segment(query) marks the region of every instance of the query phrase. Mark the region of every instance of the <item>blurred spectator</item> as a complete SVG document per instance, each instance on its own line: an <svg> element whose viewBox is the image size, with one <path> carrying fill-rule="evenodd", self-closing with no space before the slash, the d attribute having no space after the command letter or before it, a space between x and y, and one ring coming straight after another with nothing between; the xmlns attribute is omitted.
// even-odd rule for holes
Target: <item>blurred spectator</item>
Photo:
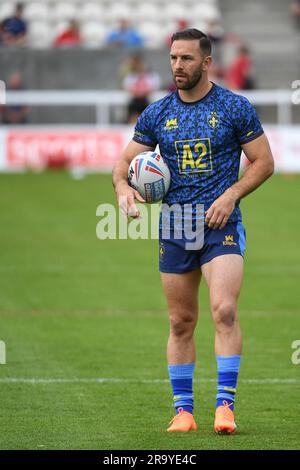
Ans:
<svg viewBox="0 0 300 470"><path fill-rule="evenodd" d="M131 27L130 22L126 19L120 19L117 29L112 31L108 36L106 40L106 45L113 47L142 47L144 44L144 42L138 31Z"/></svg>
<svg viewBox="0 0 300 470"><path fill-rule="evenodd" d="M166 37L165 41L165 45L169 48L171 47L172 41L172 37L175 32L183 31L184 30L188 28L188 21L183 18L177 20L177 24L175 30Z"/></svg>
<svg viewBox="0 0 300 470"><path fill-rule="evenodd" d="M13 125L22 124L26 123L29 110L27 106L14 104L15 105L4 105L1 110L2 124L9 124ZM10 76L7 87L7 90L17 91L21 91L23 88L22 75L18 72L16 72Z"/></svg>
<svg viewBox="0 0 300 470"><path fill-rule="evenodd" d="M207 23L206 33L210 40L212 44L212 56L213 60L211 66L209 70L209 78L210 80L219 84L223 84L222 80L224 75L223 50L223 44L225 39L225 35L224 30L221 24L218 20L213 20Z"/></svg>
<svg viewBox="0 0 300 470"><path fill-rule="evenodd" d="M291 4L290 5L290 11L294 18L296 28L299 29L300 29L300 0L293 0Z"/></svg>
<svg viewBox="0 0 300 470"><path fill-rule="evenodd" d="M63 47L67 48L70 47L79 46L81 43L81 38L78 21L74 20L71 20L68 28L65 30L55 38L54 43L54 47Z"/></svg>
<svg viewBox="0 0 300 470"><path fill-rule="evenodd" d="M1 40L4 45L9 45L14 44L25 45L27 39L26 34L27 36L27 27L26 23L22 17L23 15L23 6L21 3L17 3L15 10L14 15L3 20L1 24Z"/></svg>
<svg viewBox="0 0 300 470"><path fill-rule="evenodd" d="M132 52L126 60L121 66L119 70L119 81L119 88L123 88L125 78L135 72L139 67L139 63L143 61L142 56L139 52Z"/></svg>
<svg viewBox="0 0 300 470"><path fill-rule="evenodd" d="M209 69L208 74L209 80L221 86L225 85L224 84L224 70L223 68L219 66L215 60L213 60Z"/></svg>
<svg viewBox="0 0 300 470"><path fill-rule="evenodd" d="M177 89L176 85L174 81L170 82L169 82L166 87L165 87L168 92L171 93L177 90Z"/></svg>
<svg viewBox="0 0 300 470"><path fill-rule="evenodd" d="M218 20L214 20L209 22L206 29L206 33L210 40L212 44L212 53L213 59L218 67L222 67L222 46L224 39L224 30L221 24Z"/></svg>
<svg viewBox="0 0 300 470"><path fill-rule="evenodd" d="M153 92L159 89L161 81L158 74L148 70L141 56L134 54L129 62L131 68L123 80L123 88L132 95L128 105L128 123L135 123L138 117L149 104L149 95Z"/></svg>
<svg viewBox="0 0 300 470"><path fill-rule="evenodd" d="M229 67L225 75L225 83L227 87L231 89L244 90L251 89L255 88L254 71L254 67L252 59L249 51L246 46L241 46L238 51L238 53L232 64Z"/></svg>

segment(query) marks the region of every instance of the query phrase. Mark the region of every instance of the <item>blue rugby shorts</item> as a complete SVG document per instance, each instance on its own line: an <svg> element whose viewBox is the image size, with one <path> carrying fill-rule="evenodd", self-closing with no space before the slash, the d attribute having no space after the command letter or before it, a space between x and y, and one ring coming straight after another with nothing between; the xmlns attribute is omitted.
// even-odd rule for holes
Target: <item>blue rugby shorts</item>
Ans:
<svg viewBox="0 0 300 470"><path fill-rule="evenodd" d="M244 256L246 244L246 236L245 229L241 221L236 222L230 222L222 229L211 229L206 225L204 229L204 243L201 249L197 250L186 250L186 243L191 241L186 239L183 232L181 240L173 237L172 230L169 239L163 239L162 229L159 230L159 268L160 272L171 273L185 273L201 267L204 264L210 261L215 257L227 254L236 254Z"/></svg>

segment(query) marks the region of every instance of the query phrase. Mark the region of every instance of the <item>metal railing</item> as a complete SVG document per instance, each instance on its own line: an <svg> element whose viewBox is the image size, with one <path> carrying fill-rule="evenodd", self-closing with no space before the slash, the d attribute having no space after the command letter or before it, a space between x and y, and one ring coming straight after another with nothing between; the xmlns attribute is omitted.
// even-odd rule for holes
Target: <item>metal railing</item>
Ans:
<svg viewBox="0 0 300 470"><path fill-rule="evenodd" d="M29 90L25 91L6 91L6 105L13 105L48 106L60 106L64 105L71 106L93 106L96 110L96 123L99 125L108 125L110 122L110 109L115 106L126 106L130 97L128 93L119 90L109 91L90 90L88 91L52 90L38 91ZM240 91L237 92L246 97L255 105L272 105L277 107L277 123L281 125L292 124L292 90L274 89L276 90L262 90ZM167 92L157 92L150 97L152 101L159 99L166 96Z"/></svg>

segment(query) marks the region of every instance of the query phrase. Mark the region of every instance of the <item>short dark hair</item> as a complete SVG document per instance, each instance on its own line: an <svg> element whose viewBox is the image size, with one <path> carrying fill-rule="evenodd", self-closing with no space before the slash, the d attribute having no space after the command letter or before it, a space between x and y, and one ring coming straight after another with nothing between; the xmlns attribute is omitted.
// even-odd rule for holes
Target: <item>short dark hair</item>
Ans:
<svg viewBox="0 0 300 470"><path fill-rule="evenodd" d="M23 3L19 2L15 5L15 7L16 11L20 11L20 12L24 10L24 6Z"/></svg>
<svg viewBox="0 0 300 470"><path fill-rule="evenodd" d="M171 41L172 45L174 41L179 40L199 40L199 44L201 51L205 54L203 55L207 56L211 55L212 45L211 47L211 42L207 35L201 31L194 28L190 28L182 31L176 32L172 35Z"/></svg>

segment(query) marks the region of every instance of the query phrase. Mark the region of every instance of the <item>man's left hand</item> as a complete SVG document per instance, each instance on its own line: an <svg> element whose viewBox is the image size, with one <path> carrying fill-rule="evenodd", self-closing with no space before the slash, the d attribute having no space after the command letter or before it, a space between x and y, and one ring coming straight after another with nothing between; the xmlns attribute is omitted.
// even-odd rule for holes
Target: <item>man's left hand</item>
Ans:
<svg viewBox="0 0 300 470"><path fill-rule="evenodd" d="M224 192L220 197L218 197L206 212L206 218L205 220L209 228L214 229L220 229L224 228L230 216L234 209L237 198L235 191L230 188Z"/></svg>

